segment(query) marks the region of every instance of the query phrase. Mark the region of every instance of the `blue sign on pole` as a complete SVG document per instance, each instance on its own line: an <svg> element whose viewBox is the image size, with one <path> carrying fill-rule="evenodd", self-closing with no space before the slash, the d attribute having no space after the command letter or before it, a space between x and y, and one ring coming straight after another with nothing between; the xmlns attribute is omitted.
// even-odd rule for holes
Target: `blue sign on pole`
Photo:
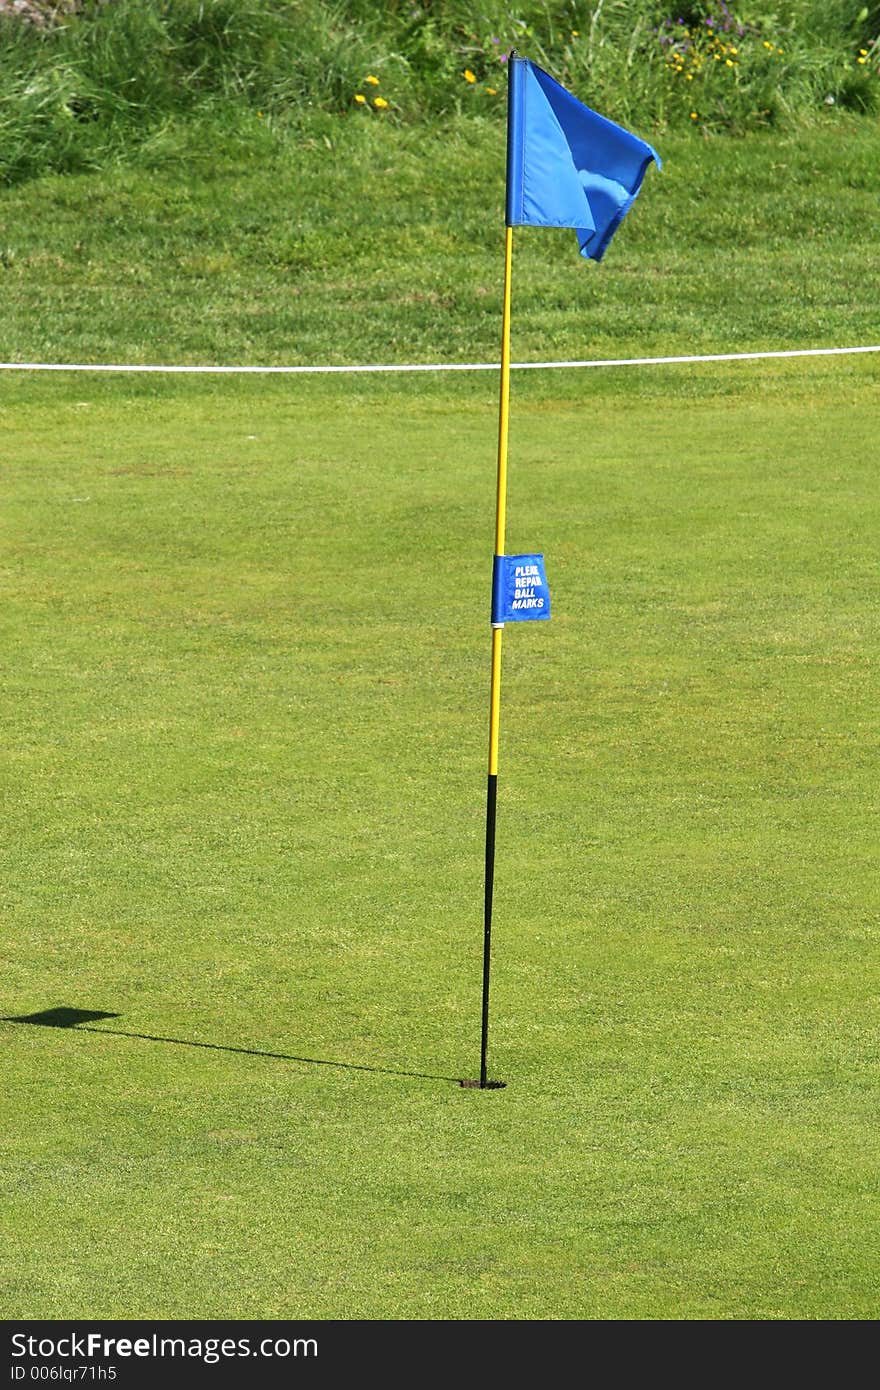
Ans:
<svg viewBox="0 0 880 1390"><path fill-rule="evenodd" d="M551 615L549 593L542 554L494 556L491 622L502 625L507 622L549 619Z"/></svg>

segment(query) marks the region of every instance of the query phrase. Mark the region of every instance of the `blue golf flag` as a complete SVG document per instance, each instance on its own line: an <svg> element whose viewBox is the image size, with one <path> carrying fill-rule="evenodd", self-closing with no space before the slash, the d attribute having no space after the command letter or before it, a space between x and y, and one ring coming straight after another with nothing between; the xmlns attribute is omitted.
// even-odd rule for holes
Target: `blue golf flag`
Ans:
<svg viewBox="0 0 880 1390"><path fill-rule="evenodd" d="M662 168L661 159L651 145L582 104L553 78L526 58L511 57L509 65L506 213L507 226L527 225L575 228L582 256L599 261L638 193L648 166L653 161Z"/></svg>

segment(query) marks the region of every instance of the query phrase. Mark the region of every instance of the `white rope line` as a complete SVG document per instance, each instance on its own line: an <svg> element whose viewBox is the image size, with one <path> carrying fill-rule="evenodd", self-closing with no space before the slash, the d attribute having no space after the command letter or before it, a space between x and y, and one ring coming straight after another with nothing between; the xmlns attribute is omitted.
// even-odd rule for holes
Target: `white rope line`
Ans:
<svg viewBox="0 0 880 1390"><path fill-rule="evenodd" d="M371 365L293 365L289 366L98 364L2 362L0 370L15 371L199 374L331 374L498 371L500 363L381 364ZM632 358L511 363L511 370L526 370L572 368L601 368L810 357L875 353L880 352L880 345L862 346Z"/></svg>

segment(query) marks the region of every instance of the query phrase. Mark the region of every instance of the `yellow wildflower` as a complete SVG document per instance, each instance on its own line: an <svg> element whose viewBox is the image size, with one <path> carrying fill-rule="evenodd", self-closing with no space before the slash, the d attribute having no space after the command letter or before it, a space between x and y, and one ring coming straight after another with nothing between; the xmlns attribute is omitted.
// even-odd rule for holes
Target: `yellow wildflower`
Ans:
<svg viewBox="0 0 880 1390"><path fill-rule="evenodd" d="M366 98L363 94L357 93L354 97L354 101L359 104L366 104Z"/></svg>
<svg viewBox="0 0 880 1390"><path fill-rule="evenodd" d="M386 109L389 104L385 98L381 96L374 97L373 104L375 108L382 109Z"/></svg>
<svg viewBox="0 0 880 1390"><path fill-rule="evenodd" d="M695 111L691 111L690 114L690 119L694 120L698 119L698 113Z"/></svg>
<svg viewBox="0 0 880 1390"><path fill-rule="evenodd" d="M733 67L734 65L733 61L729 58L728 57L725 61L725 65L728 67Z"/></svg>
<svg viewBox="0 0 880 1390"><path fill-rule="evenodd" d="M476 77L474 73L469 69L465 69L462 75L467 82L472 84L476 82Z"/></svg>
<svg viewBox="0 0 880 1390"><path fill-rule="evenodd" d="M374 75L368 75L365 80L369 84L374 86L379 85L380 79Z"/></svg>
<svg viewBox="0 0 880 1390"><path fill-rule="evenodd" d="M861 56L857 58L857 63L860 65L864 65L866 62L866 58Z"/></svg>

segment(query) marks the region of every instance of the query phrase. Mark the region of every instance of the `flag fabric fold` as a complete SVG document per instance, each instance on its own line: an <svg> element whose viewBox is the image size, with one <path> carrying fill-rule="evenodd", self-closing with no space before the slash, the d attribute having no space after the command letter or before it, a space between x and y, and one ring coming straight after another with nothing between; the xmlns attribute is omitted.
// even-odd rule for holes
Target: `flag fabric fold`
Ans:
<svg viewBox="0 0 880 1390"><path fill-rule="evenodd" d="M616 230L636 198L650 162L663 166L660 157L651 145L586 106L528 58L512 57L509 64L506 213L507 226L528 225L575 228L582 256L600 261Z"/></svg>

